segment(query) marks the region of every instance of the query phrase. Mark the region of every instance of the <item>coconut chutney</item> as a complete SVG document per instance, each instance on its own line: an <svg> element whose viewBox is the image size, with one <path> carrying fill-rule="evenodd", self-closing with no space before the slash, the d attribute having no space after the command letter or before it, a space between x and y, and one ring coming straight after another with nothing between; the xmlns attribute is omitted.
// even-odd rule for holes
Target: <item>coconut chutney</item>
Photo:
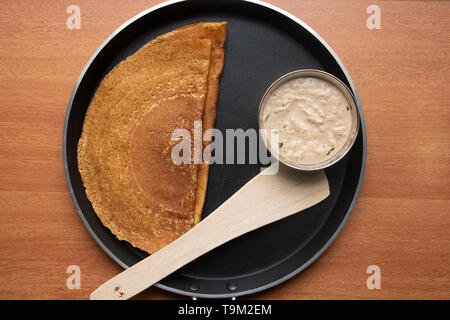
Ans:
<svg viewBox="0 0 450 320"><path fill-rule="evenodd" d="M351 107L342 92L330 82L315 77L300 77L288 81L274 90L263 105L262 116L262 128L267 130L273 134L278 134L278 152L280 156L291 162L301 164L313 164L323 162L334 156L346 143L352 127L352 118Z"/></svg>

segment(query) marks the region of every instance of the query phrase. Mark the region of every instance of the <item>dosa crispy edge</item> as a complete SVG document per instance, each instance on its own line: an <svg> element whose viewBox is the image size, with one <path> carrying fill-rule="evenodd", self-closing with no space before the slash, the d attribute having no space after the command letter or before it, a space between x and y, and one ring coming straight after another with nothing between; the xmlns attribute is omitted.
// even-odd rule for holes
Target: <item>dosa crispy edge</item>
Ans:
<svg viewBox="0 0 450 320"><path fill-rule="evenodd" d="M121 240L126 240L134 246L151 253L163 247L183 234L200 221L206 190L208 175L208 163L197 165L193 163L177 165L172 162L171 155L172 148L179 141L171 141L172 132L176 129L187 129L193 137L194 121L202 119L203 131L213 128L216 116L216 105L220 78L224 60L224 45L226 37L226 22L216 23L199 22L179 28L153 40L118 65L103 79L86 113L81 137L78 144L78 165L88 198L101 221Z"/></svg>

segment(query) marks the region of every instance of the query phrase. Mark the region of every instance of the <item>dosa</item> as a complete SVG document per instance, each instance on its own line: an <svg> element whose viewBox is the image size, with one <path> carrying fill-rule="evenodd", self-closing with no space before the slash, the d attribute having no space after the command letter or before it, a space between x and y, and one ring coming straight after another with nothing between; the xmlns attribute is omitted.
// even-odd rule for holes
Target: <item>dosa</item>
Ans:
<svg viewBox="0 0 450 320"><path fill-rule="evenodd" d="M153 40L116 66L101 82L86 113L81 136L78 145L78 168L86 190L86 194L100 220L118 239L127 241L134 246L150 253L157 251L186 232L200 221L205 197L208 177L208 164L183 163L175 164L171 157L172 148L180 141L172 141L171 137L175 129L185 129L194 137L194 122L202 120L203 131L214 127L219 81L224 61L224 45L226 37L226 22L216 23L199 22L179 28Z"/></svg>

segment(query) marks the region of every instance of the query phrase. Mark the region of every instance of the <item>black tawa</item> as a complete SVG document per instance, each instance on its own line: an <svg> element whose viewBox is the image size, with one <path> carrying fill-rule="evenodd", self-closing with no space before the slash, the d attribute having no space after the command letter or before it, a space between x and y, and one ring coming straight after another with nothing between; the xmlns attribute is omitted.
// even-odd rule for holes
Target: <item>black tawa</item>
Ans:
<svg viewBox="0 0 450 320"><path fill-rule="evenodd" d="M344 159L326 171L332 193L326 200L304 211L246 234L223 245L189 264L156 285L162 289L189 296L216 298L234 297L257 292L274 286L301 272L319 257L330 245L344 226L355 204L363 178L366 155L366 129L360 102L355 88L348 74L339 58L317 33L297 18L275 7L258 1L208 0L167 2L147 10L127 22L111 35L94 54L82 72L76 84L68 106L64 127L63 144L64 166L70 192L80 217L90 233L107 254L125 269L144 258L147 254L118 239L100 222L86 196L77 167L77 144L87 108L101 80L114 66L150 40L183 25L201 20L212 21L228 21L228 29L224 67L218 99L216 128L220 130L258 128L257 114L260 101L267 88L282 75L298 69L318 69L333 74L346 84L354 94L361 121L359 133L354 146ZM261 165L235 165L211 165L203 217L210 213L260 171Z"/></svg>

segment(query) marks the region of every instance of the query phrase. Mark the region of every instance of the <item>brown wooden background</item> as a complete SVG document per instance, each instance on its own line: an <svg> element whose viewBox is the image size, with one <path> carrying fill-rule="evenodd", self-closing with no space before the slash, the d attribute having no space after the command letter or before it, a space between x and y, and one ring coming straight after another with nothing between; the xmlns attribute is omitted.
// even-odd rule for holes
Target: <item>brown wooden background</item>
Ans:
<svg viewBox="0 0 450 320"><path fill-rule="evenodd" d="M450 1L331 1L268 0L303 20L319 33L334 49L343 61L354 81L361 99L366 120L368 136L368 156L366 174L361 194L355 209L344 230L326 253L307 270L284 284L249 298L274 299L344 298L359 299L450 298L450 167L450 75ZM88 59L107 36L128 19L161 1L22 1L1 0L0 8L0 298L86 299L91 291L122 270L100 248L88 233L77 214L68 193L63 169L61 152L63 121L68 101L76 80ZM366 286L366 268L373 264L380 266L382 274L381 290L368 290ZM81 290L66 289L66 267L73 264L81 266ZM372 4L381 6L382 30L366 29L367 7ZM66 9L72 3L81 7L81 30L66 29ZM181 297L153 288L138 297L153 299Z"/></svg>

